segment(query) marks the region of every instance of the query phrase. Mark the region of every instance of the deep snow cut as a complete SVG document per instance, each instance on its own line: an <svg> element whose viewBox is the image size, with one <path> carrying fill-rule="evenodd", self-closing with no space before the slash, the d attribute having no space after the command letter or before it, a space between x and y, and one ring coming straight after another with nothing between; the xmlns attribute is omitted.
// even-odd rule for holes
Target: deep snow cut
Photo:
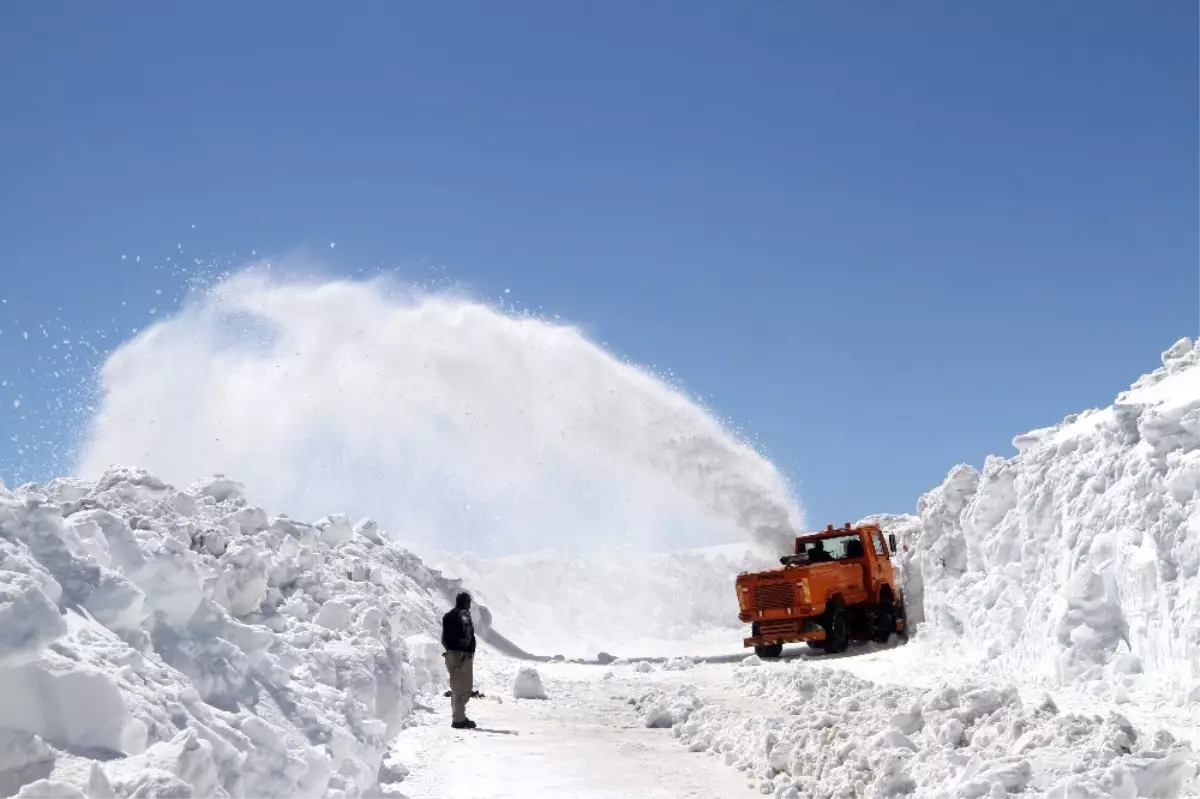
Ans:
<svg viewBox="0 0 1200 799"><path fill-rule="evenodd" d="M272 517L243 498L241 485L225 478L206 479L181 492L143 470L112 469L94 484L67 479L0 492L0 791L10 796L24 785L38 795L139 796L360 796L392 772L382 767L387 746L418 705L432 705L446 681L440 644L429 636L460 583L428 568L411 553L384 541L374 523L334 515L309 524L283 515Z"/></svg>
<svg viewBox="0 0 1200 799"><path fill-rule="evenodd" d="M115 351L102 369L103 399L76 472L93 478L114 462L142 467L182 484L201 474L233 469L263 502L314 517L330 505L375 516L403 540L444 549L506 554L552 547L567 552L607 549L620 542L670 549L729 540L738 531L774 552L786 550L803 517L785 481L772 464L727 431L712 415L649 372L618 360L574 328L444 295L408 294L382 281L285 282L255 268L226 279Z"/></svg>
<svg viewBox="0 0 1200 799"><path fill-rule="evenodd" d="M1061 424L1016 437L1017 456L989 458L981 471L962 464L951 471L943 484L920 499L919 523L907 561L906 589L923 600L918 606L931 634L945 637L957 647L966 642L988 659L1059 682L1094 681L1101 694L1122 702L1147 680L1166 689L1177 703L1200 702L1200 441L1200 348L1184 338L1163 354L1161 367L1138 380L1109 407L1067 417Z"/></svg>

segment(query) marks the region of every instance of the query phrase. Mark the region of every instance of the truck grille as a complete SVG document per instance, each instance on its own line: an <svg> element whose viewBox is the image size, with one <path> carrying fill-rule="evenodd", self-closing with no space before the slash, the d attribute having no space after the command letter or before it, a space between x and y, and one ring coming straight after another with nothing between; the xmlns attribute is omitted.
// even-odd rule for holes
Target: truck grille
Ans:
<svg viewBox="0 0 1200 799"><path fill-rule="evenodd" d="M783 620L765 621L759 623L759 631L761 636L788 636L796 634L798 630L799 624L798 620L788 619Z"/></svg>
<svg viewBox="0 0 1200 799"><path fill-rule="evenodd" d="M795 604L795 593L794 584L790 582L777 582L756 585L754 591L755 602L758 609L782 608L789 607Z"/></svg>

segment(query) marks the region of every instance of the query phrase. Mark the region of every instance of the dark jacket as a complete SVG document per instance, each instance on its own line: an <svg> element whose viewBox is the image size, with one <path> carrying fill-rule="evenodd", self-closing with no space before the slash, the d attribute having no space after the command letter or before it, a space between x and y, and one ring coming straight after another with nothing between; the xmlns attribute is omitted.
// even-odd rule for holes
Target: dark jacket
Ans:
<svg viewBox="0 0 1200 799"><path fill-rule="evenodd" d="M476 640L469 610L454 608L443 616L442 625L442 645L446 651L474 653L476 649Z"/></svg>

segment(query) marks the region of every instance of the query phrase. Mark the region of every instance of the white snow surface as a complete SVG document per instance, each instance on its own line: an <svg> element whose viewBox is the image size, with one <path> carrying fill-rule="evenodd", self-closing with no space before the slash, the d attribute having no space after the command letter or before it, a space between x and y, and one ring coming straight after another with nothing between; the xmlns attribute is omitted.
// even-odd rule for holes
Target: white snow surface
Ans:
<svg viewBox="0 0 1200 799"><path fill-rule="evenodd" d="M247 503L237 483L219 476L179 491L144 471L111 469L95 484L63 479L0 493L0 794L30 796L359 796L375 785L387 743L404 726L414 706L439 692L446 680L438 643L428 637L457 583L446 579L397 546L379 544L369 523L355 527L338 515L311 524L267 513Z"/></svg>
<svg viewBox="0 0 1200 799"><path fill-rule="evenodd" d="M681 743L693 752L707 752L745 773L760 792L785 799L858 796L983 797L1015 794L1056 797L1181 796L1200 790L1200 761L1187 742L1177 741L1168 731L1141 732L1119 713L1080 714L1060 711L1049 698L1037 703L1024 703L1016 685L944 683L932 689L896 684L876 684L834 667L815 666L803 660L791 663L753 663L736 668L731 689L678 682L646 685L633 699L647 727L670 727Z"/></svg>
<svg viewBox="0 0 1200 799"><path fill-rule="evenodd" d="M928 633L1012 670L1029 671L1056 683L1094 682L1099 696L1118 699L1150 688L1178 705L1200 702L1200 348L1185 338L1163 353L1162 367L1138 380L1108 408L1066 418L1061 424L1013 439L1019 453L1012 458L989 457L981 470L963 464L954 468L940 486L920 498L913 548L904 554L911 620L925 621ZM914 520L897 517L897 523L912 530Z"/></svg>

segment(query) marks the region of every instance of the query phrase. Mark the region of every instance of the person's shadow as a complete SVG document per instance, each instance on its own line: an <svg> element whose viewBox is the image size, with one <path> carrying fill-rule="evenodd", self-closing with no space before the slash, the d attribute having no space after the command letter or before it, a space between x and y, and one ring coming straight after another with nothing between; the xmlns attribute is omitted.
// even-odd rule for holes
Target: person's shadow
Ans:
<svg viewBox="0 0 1200 799"><path fill-rule="evenodd" d="M513 730L496 729L481 727L476 727L472 732L482 733L486 733L504 735L518 735L519 733Z"/></svg>

